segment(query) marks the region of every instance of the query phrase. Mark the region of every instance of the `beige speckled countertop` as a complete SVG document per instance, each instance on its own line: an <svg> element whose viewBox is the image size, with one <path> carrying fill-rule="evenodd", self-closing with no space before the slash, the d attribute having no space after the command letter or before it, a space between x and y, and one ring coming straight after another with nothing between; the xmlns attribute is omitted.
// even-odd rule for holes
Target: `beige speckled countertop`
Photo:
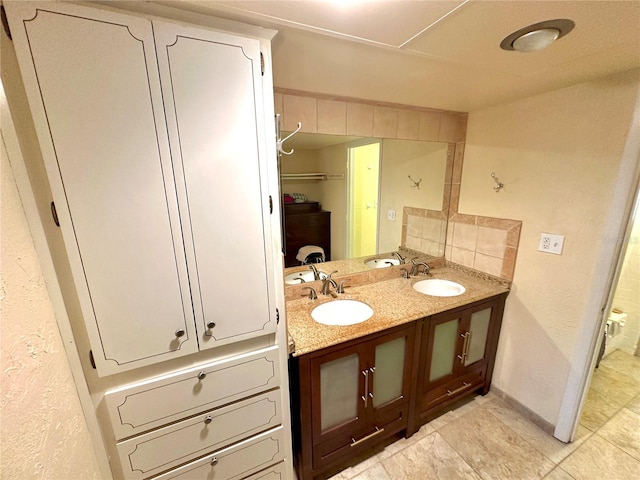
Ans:
<svg viewBox="0 0 640 480"><path fill-rule="evenodd" d="M332 296L325 296L318 294L318 300L311 300L306 297L287 301L287 321L290 340L290 352L295 357L393 327L503 293L509 290L505 283L481 277L457 268L444 267L432 270L429 276L421 275L407 279L397 278L347 288L345 294L339 295L337 299L352 299L364 302L371 306L374 312L372 317L364 322L349 326L328 326L315 322L311 316L311 311L320 304L335 300ZM425 295L414 290L412 284L428 278L437 278L450 280L462 284L466 289L464 294L453 297L437 297Z"/></svg>

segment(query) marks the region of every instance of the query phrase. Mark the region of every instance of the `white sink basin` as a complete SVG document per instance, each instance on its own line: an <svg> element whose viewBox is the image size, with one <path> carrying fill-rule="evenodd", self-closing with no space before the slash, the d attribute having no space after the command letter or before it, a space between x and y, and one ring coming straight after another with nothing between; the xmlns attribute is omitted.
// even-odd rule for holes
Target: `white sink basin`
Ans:
<svg viewBox="0 0 640 480"><path fill-rule="evenodd" d="M310 282L314 281L314 273L311 271L304 271L293 273L286 275L284 280L286 284L298 284L306 282ZM320 272L320 277L323 278L326 276L324 273Z"/></svg>
<svg viewBox="0 0 640 480"><path fill-rule="evenodd" d="M399 260L395 258L381 258L379 259L374 259L366 261L365 264L366 266L374 268L384 268L400 264Z"/></svg>
<svg viewBox="0 0 640 480"><path fill-rule="evenodd" d="M311 313L312 318L317 322L325 325L340 326L353 325L367 320L373 315L373 311L371 307L365 303L355 300L335 300L320 305L314 308Z"/></svg>
<svg viewBox="0 0 640 480"><path fill-rule="evenodd" d="M431 296L448 297L460 295L466 291L465 287L457 283L448 280L438 279L428 279L426 280L418 281L413 286L414 289L419 292Z"/></svg>

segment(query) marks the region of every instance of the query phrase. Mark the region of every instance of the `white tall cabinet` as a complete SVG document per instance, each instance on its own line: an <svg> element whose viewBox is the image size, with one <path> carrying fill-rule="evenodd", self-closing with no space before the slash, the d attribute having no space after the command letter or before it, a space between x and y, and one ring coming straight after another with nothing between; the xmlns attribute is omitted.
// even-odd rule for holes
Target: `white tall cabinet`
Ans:
<svg viewBox="0 0 640 480"><path fill-rule="evenodd" d="M85 381L89 389L114 477L139 478L287 478L291 464L286 364L287 348L282 285L282 260L279 251L279 218L271 205L278 199L268 38L211 29L107 8L56 2L8 2L4 3L50 191L52 209L64 243L64 255L52 253L57 269L69 271L73 285L62 287L67 305L79 305L80 319L71 319Z"/></svg>

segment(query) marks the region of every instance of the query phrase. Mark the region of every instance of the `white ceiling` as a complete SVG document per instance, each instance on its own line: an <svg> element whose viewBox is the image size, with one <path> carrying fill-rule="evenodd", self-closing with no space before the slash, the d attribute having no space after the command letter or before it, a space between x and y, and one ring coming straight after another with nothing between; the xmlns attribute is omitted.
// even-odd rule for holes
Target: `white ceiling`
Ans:
<svg viewBox="0 0 640 480"><path fill-rule="evenodd" d="M183 9L202 12L276 29L280 32L273 42L274 83L276 87L458 111L469 111L640 67L640 0L610 1L538 1L516 0L503 1L471 0L430 1L420 0L344 0L250 1L172 0L169 5ZM573 31L543 51L524 53L500 50L499 45L504 37L527 25L555 18L570 18L576 25Z"/></svg>

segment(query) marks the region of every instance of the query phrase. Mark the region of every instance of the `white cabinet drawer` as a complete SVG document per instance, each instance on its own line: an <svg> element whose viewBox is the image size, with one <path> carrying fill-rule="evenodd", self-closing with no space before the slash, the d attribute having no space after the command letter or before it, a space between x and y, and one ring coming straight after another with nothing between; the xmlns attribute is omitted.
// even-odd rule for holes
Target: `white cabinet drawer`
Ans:
<svg viewBox="0 0 640 480"><path fill-rule="evenodd" d="M278 387L280 383L280 374L278 366L278 347L274 346L257 351L188 369L127 386L105 393L105 400L116 439L121 439L159 427L225 404Z"/></svg>
<svg viewBox="0 0 640 480"><path fill-rule="evenodd" d="M116 444L125 478L130 479L141 479L167 470L199 456L277 426L281 423L280 390L276 389L261 395L244 400L132 438Z"/></svg>
<svg viewBox="0 0 640 480"><path fill-rule="evenodd" d="M280 462L280 463L248 477L244 480L285 480L285 462Z"/></svg>
<svg viewBox="0 0 640 480"><path fill-rule="evenodd" d="M284 441L283 426L274 429L232 446L214 453L203 458L153 478L157 480L234 480L245 479L251 475L283 460L284 449Z"/></svg>

